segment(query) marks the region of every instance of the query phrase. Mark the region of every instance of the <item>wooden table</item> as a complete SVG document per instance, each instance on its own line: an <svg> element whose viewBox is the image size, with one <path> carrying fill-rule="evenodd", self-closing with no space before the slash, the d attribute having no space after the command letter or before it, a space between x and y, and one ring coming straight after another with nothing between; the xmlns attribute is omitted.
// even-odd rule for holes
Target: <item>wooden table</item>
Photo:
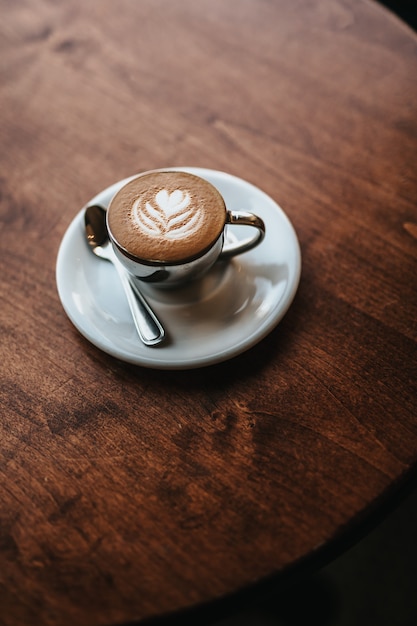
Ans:
<svg viewBox="0 0 417 626"><path fill-rule="evenodd" d="M29 2L1 2L1 271L0 622L4 625L112 625L201 608L193 623L231 598L249 597L267 581L285 581L351 538L415 473L417 461L417 176L417 38L413 32L379 5L367 0L274 0L181 0ZM261 343L232 360L208 368L169 372L130 365L100 351L83 337L66 317L56 290L55 263L59 245L74 216L93 195L114 182L139 171L175 165L190 165L224 171L254 183L282 206L297 231L304 260L297 298L279 325Z"/></svg>

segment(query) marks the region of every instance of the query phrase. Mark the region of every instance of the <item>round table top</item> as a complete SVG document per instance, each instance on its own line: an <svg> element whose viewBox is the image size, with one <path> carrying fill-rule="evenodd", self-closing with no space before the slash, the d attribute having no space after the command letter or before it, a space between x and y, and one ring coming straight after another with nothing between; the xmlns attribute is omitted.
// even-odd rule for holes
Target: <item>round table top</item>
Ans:
<svg viewBox="0 0 417 626"><path fill-rule="evenodd" d="M283 580L345 539L415 473L417 459L417 178L417 35L377 3L367 1L168 0L12 3L0 0L1 107L1 327L2 333L0 451L0 622L6 626L38 623L49 626L121 624L218 606L271 580ZM67 317L56 288L56 259L65 234L84 204L104 189L137 172L171 166L205 168L246 181L281 207L297 234L302 256L301 279L294 299L265 336L219 363L177 370L156 369L112 356L89 341ZM93 285L88 283L82 298L72 291L80 319L89 315L88 288L120 305L117 290L111 294L105 278ZM197 301L171 304L181 312L199 344L192 310L204 306ZM70 246L74 256L69 278L83 267L83 255ZM259 272L276 259L267 257Z"/></svg>

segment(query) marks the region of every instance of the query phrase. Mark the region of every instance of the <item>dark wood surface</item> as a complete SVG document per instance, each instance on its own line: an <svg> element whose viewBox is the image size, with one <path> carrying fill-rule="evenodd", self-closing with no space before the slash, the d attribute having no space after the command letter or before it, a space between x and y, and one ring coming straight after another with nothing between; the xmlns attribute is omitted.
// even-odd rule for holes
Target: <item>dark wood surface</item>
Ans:
<svg viewBox="0 0 417 626"><path fill-rule="evenodd" d="M381 505L415 471L417 460L417 80L417 35L379 5L366 0L274 0L189 0L95 1L1 0L0 42L1 346L0 493L0 623L5 626L122 624L214 602L279 575L332 546ZM61 238L80 207L104 187L135 172L173 165L191 165L223 170L250 181L271 195L285 210L297 231L303 255L302 279L295 301L279 326L255 348L225 364L187 372L160 372L125 364L99 351L80 335L63 312L55 285L55 261Z"/></svg>

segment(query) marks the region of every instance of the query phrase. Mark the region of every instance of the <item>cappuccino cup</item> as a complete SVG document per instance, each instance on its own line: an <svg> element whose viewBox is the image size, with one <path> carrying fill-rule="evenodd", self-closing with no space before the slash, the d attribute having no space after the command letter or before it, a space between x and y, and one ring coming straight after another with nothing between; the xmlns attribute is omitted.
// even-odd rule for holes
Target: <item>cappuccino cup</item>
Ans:
<svg viewBox="0 0 417 626"><path fill-rule="evenodd" d="M210 182L194 174L176 170L156 170L141 174L128 181L112 198L107 213L107 224L110 240L116 256L129 273L139 280L159 286L176 287L201 276L210 269L217 260L246 252L260 243L265 235L265 225L261 218L250 212L228 210L221 194ZM253 235L243 240L225 244L225 229L227 225L253 227Z"/></svg>

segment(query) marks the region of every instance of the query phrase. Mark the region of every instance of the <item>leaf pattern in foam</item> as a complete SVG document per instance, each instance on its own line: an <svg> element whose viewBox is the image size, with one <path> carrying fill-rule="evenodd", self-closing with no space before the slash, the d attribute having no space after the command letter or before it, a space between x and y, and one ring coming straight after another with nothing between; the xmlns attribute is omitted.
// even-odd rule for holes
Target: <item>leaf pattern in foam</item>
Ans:
<svg viewBox="0 0 417 626"><path fill-rule="evenodd" d="M167 239L181 239L191 235L199 229L203 220L203 216L201 210L193 205L190 206L191 197L189 193L178 189L170 193L165 188L156 193L154 203L147 201L143 207L142 198L138 198L133 205L132 210L133 219L136 225L143 233L153 237L163 237Z"/></svg>

